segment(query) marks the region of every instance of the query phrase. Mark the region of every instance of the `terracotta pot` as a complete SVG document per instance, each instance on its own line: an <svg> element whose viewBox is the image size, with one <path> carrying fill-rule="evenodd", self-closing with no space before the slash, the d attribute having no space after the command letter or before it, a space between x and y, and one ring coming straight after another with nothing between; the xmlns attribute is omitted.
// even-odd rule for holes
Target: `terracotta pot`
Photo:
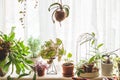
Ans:
<svg viewBox="0 0 120 80"><path fill-rule="evenodd" d="M74 67L75 66L71 63L72 64L68 65L63 64L62 66L63 72L63 76L66 77L70 77L74 76L74 71L73 73Z"/></svg>
<svg viewBox="0 0 120 80"><path fill-rule="evenodd" d="M3 77L5 74L0 67L0 77Z"/></svg>
<svg viewBox="0 0 120 80"><path fill-rule="evenodd" d="M38 76L44 76L45 72L45 71L44 67L43 69L37 69L37 72Z"/></svg>
<svg viewBox="0 0 120 80"><path fill-rule="evenodd" d="M64 11L62 10L57 11L55 12L55 16L56 20L60 22L65 19L66 15Z"/></svg>
<svg viewBox="0 0 120 80"><path fill-rule="evenodd" d="M113 64L111 63L112 64L107 64L102 62L101 64L102 74L104 76L112 76L113 68Z"/></svg>

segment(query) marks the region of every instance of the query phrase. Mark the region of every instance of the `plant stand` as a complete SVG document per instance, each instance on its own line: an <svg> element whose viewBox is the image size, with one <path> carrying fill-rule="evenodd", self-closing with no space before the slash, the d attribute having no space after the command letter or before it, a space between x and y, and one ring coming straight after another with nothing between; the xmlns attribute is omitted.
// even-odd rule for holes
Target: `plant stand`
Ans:
<svg viewBox="0 0 120 80"><path fill-rule="evenodd" d="M101 64L102 74L104 76L112 76L113 68L113 64L107 64L102 62Z"/></svg>
<svg viewBox="0 0 120 80"><path fill-rule="evenodd" d="M47 74L53 75L57 74L56 66L54 64L54 60L50 65L50 66L47 71Z"/></svg>

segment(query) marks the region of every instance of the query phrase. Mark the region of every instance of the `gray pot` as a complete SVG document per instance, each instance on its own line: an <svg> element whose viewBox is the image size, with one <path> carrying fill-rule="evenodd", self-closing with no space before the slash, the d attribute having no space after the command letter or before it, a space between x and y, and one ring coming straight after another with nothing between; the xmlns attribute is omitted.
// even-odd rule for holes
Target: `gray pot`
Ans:
<svg viewBox="0 0 120 80"><path fill-rule="evenodd" d="M113 64L111 63L112 64L107 64L102 62L101 64L102 74L104 76L112 76L113 70Z"/></svg>

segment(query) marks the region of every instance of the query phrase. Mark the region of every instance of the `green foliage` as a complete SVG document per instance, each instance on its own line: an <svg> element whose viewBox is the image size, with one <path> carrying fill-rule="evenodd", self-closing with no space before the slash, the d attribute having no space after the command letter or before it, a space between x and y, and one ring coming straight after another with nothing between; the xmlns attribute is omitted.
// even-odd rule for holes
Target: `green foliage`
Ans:
<svg viewBox="0 0 120 80"><path fill-rule="evenodd" d="M30 37L27 42L28 42L28 46L30 50L31 56L31 57L36 58L38 55L38 50L40 50L40 43L39 39L35 39L32 37Z"/></svg>
<svg viewBox="0 0 120 80"><path fill-rule="evenodd" d="M3 65L1 66L0 67L2 68L4 72L8 72L10 65L12 65L12 70L10 75L12 74L14 70L15 70L18 75L25 74L26 72L26 70L30 70L31 69L30 66L31 66L33 62L27 58L27 57L29 53L29 48L25 45L23 41L17 40L15 38L15 34L14 30L15 28L14 26L11 30L10 34L6 35L8 34L0 34L0 40L1 38L3 42L0 44L5 43L3 44L7 47L3 47L1 46L2 49L0 51L4 50L6 52L7 50L7 54L6 56L3 60L3 61L0 62L0 65ZM4 54L5 53L1 53L2 55L0 56L1 58ZM9 43L9 46L4 44ZM15 65L15 69L14 67Z"/></svg>
<svg viewBox="0 0 120 80"><path fill-rule="evenodd" d="M45 41L45 43L46 44L42 45L41 49L40 54L43 59L49 59L47 60L58 57L58 61L60 61L62 56L66 53L65 52L63 45L62 40L61 40L58 38L56 38L56 42L52 41L53 40Z"/></svg>
<svg viewBox="0 0 120 80"><path fill-rule="evenodd" d="M68 53L65 59L64 60L66 64L73 62L73 60L71 60L72 56L72 53Z"/></svg>

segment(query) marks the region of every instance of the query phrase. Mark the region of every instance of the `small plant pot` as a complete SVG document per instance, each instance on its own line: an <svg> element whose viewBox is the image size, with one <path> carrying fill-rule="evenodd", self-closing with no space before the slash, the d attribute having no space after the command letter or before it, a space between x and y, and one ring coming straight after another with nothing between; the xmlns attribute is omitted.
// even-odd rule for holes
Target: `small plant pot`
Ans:
<svg viewBox="0 0 120 80"><path fill-rule="evenodd" d="M0 67L0 77L6 76L5 75L5 74Z"/></svg>
<svg viewBox="0 0 120 80"><path fill-rule="evenodd" d="M63 76L66 77L70 77L74 76L74 71L73 73L74 67L74 66L71 62L70 65L66 65L65 62L62 66L63 72Z"/></svg>
<svg viewBox="0 0 120 80"><path fill-rule="evenodd" d="M113 68L113 64L111 63L112 64L107 64L102 62L101 64L102 74L104 76L112 76Z"/></svg>
<svg viewBox="0 0 120 80"><path fill-rule="evenodd" d="M45 69L38 69L37 72L38 76L44 76L45 72Z"/></svg>

